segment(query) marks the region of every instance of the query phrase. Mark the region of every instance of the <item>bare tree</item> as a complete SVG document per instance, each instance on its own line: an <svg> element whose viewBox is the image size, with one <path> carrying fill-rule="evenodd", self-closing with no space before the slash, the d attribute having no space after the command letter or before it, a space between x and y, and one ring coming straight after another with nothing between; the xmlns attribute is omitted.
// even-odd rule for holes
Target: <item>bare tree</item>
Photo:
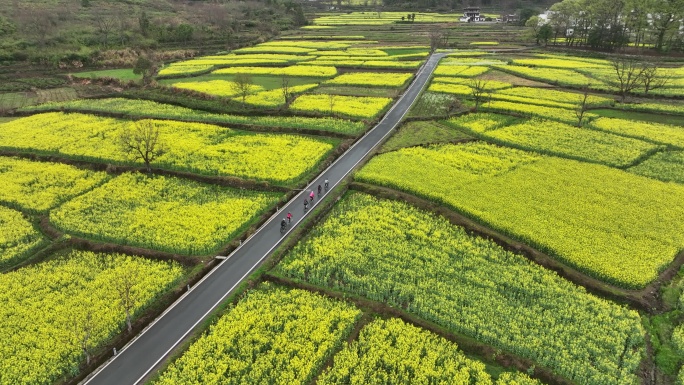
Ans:
<svg viewBox="0 0 684 385"><path fill-rule="evenodd" d="M129 20L129 15L131 15L135 12L132 10L127 11L129 12L117 11L114 15L116 27L116 31L119 42L121 46L125 46L129 39L128 31L131 30L131 24Z"/></svg>
<svg viewBox="0 0 684 385"><path fill-rule="evenodd" d="M471 94L475 102L475 111L478 111L479 106L486 100L486 97L488 85L488 81L483 79L472 79L470 82Z"/></svg>
<svg viewBox="0 0 684 385"><path fill-rule="evenodd" d="M646 68L641 64L632 58L620 57L612 60L612 66L616 74L617 84L621 97L621 101L623 104L628 93L639 87L643 80L643 74Z"/></svg>
<svg viewBox="0 0 684 385"><path fill-rule="evenodd" d="M152 120L141 120L134 123L133 128L129 127L125 128L119 137L119 143L122 151L129 156L142 159L149 174L151 171L151 163L158 157L163 155L166 151L164 144L160 138L160 134L158 126Z"/></svg>
<svg viewBox="0 0 684 385"><path fill-rule="evenodd" d="M58 20L55 14L44 8L27 8L19 11L16 17L21 27L28 35L36 38L40 47L44 47L48 36L51 35L58 24Z"/></svg>
<svg viewBox="0 0 684 385"><path fill-rule="evenodd" d="M72 308L67 316L66 327L69 332L67 337L71 339L64 342L71 344L76 343L85 356L87 365L91 364L92 354L92 349L95 348L96 343L93 339L93 335L97 333L100 326L98 319L95 314L94 306L90 303L86 303L76 308Z"/></svg>
<svg viewBox="0 0 684 385"><path fill-rule="evenodd" d="M644 68L641 79L645 94L648 94L649 91L665 87L671 80L671 76L666 74L661 73L660 68L657 64L653 63L644 63Z"/></svg>
<svg viewBox="0 0 684 385"><path fill-rule="evenodd" d="M328 99L330 110L330 114L333 115L334 115L334 109L336 101L336 95L332 94L328 94Z"/></svg>
<svg viewBox="0 0 684 385"><path fill-rule="evenodd" d="M101 10L94 13L94 20L97 31L101 35L102 39L103 47L107 48L109 44L109 38L111 34L114 30L116 26L116 19L110 15L105 13L105 12Z"/></svg>
<svg viewBox="0 0 684 385"><path fill-rule="evenodd" d="M582 127L583 120L585 116L585 114L588 109L588 105L587 103L589 94L588 90L590 89L588 85L583 88L583 92L580 98L580 102L576 108L575 111L578 120L577 127Z"/></svg>
<svg viewBox="0 0 684 385"><path fill-rule="evenodd" d="M456 97L452 97L447 103L444 109L445 114L445 118L449 118L452 114L459 110L462 106L462 102L457 98Z"/></svg>
<svg viewBox="0 0 684 385"><path fill-rule="evenodd" d="M115 275L112 281L113 286L117 294L118 294L119 304L125 313L128 332L132 332L132 313L138 300L138 293L135 289L135 287L139 282L140 279L138 270L132 266L126 266L124 267L120 267L115 270Z"/></svg>
<svg viewBox="0 0 684 385"><path fill-rule="evenodd" d="M252 93L253 87L252 77L248 74L241 73L236 75L233 79L232 85L233 91L241 97L242 102L243 106L246 106L246 97Z"/></svg>
<svg viewBox="0 0 684 385"><path fill-rule="evenodd" d="M289 75L283 74L281 77L281 88L284 100L284 105L285 107L289 105L293 97L292 90L290 86L291 80Z"/></svg>
<svg viewBox="0 0 684 385"><path fill-rule="evenodd" d="M429 34L430 44L430 48L431 52L433 52L442 45L442 44L444 37L441 31L438 28L432 29Z"/></svg>

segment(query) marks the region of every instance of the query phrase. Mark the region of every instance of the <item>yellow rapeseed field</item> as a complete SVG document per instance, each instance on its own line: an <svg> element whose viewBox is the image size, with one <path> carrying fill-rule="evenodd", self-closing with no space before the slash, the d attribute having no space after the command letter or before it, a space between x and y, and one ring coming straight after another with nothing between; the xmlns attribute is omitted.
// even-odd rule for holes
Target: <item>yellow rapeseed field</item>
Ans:
<svg viewBox="0 0 684 385"><path fill-rule="evenodd" d="M410 148L384 154L373 159L356 176L360 180L409 191L447 205L490 226L531 245L595 277L624 287L641 288L654 280L684 246L684 207L679 202L684 201L684 186L654 180L604 166L529 153L479 143L464 145L441 145L428 148Z"/></svg>

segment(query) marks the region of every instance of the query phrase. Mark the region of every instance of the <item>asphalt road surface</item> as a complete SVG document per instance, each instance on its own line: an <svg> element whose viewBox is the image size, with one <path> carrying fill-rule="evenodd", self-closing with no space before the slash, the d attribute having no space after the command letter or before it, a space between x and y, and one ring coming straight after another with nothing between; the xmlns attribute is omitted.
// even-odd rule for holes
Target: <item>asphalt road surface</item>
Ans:
<svg viewBox="0 0 684 385"><path fill-rule="evenodd" d="M244 279L274 250L284 237L280 230L280 220L290 211L293 215L293 222L288 231L292 231L305 215L303 203L313 189L317 194L317 185L324 186L324 180L329 180L329 191L342 181L352 170L367 158L369 154L401 121L428 81L438 62L445 54L433 54L418 73L414 81L399 100L378 124L314 180L308 187L289 202L236 250L172 305L159 317L114 357L104 364L82 384L95 385L121 385L141 383L187 335L191 333L237 286ZM312 205L317 205L319 200L317 195Z"/></svg>

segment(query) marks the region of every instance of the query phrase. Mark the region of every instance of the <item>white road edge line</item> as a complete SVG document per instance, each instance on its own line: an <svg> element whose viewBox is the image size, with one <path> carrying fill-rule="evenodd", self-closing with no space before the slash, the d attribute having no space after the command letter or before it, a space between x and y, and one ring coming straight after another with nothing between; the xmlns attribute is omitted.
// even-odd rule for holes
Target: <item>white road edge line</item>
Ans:
<svg viewBox="0 0 684 385"><path fill-rule="evenodd" d="M88 377L81 385L86 385L113 362L169 312L174 308L189 294L223 265L251 239L267 227L273 220L287 205L277 211L254 233L245 240L213 269L208 273L173 303L151 323L129 342L113 357L102 366L92 373ZM238 282L234 285L194 324L137 380L132 385L137 385L188 335L210 313L252 272L282 241L313 209L323 199L318 199L306 213L291 226L288 230L248 271ZM353 144L344 154L348 153L374 131L399 104L406 95L406 91L402 96L376 125ZM401 122L418 98L430 79L428 79L421 87L416 98L407 108L394 125L386 134L381 137L378 143L382 142ZM328 189L331 191L355 169L376 146L373 146L336 182ZM311 183L291 200L292 203L313 186L318 178L314 178ZM414 77L414 83L418 78L428 67L432 55ZM319 177L327 172L345 157L341 156L319 174Z"/></svg>

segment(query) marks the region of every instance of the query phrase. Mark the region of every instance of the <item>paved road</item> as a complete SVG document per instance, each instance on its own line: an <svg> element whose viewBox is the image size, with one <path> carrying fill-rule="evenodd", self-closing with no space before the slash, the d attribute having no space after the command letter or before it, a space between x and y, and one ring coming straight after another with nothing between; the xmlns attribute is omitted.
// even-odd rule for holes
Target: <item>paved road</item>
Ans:
<svg viewBox="0 0 684 385"><path fill-rule="evenodd" d="M120 351L118 355L103 365L98 371L83 384L94 385L116 385L139 384L199 323L235 289L282 240L280 232L280 220L289 211L293 213L294 221L290 231L299 223L304 215L303 202L309 191L328 179L331 189L341 181L360 163L366 159L371 151L398 125L429 79L440 58L446 54L433 54L417 75L415 80L399 100L378 124L313 181L307 189L294 198L226 259L208 274L188 292L171 306L154 322L133 341ZM318 203L317 197L313 205Z"/></svg>

